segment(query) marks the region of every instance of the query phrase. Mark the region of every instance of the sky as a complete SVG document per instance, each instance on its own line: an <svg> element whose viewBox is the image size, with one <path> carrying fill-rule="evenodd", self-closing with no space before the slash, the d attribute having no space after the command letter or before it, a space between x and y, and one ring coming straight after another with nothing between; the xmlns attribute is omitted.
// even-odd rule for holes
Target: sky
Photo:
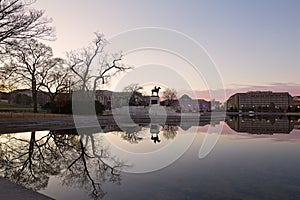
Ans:
<svg viewBox="0 0 300 200"><path fill-rule="evenodd" d="M54 20L52 24L56 27L56 41L49 43L53 49L56 56L65 56L65 52L78 49L87 46L94 36L95 30L103 33L108 39L129 30L146 27L155 27L180 32L200 44L213 62L221 78L227 97L236 92L242 92L253 90L287 91L294 95L300 95L300 65L300 0L267 0L263 1L257 0L250 1L242 0L209 0L205 1L197 0L153 0L149 1L143 0L88 0L84 1L74 0L37 0L33 7L45 10L46 15ZM130 55L123 61L135 66L144 66L153 63L171 68L178 64L179 73L189 71L185 69L191 67L176 61L163 53L140 52L135 55ZM204 71L197 87L195 81L191 84L187 81L190 88L177 88L182 92L190 89L194 90L194 95L202 95L205 99L207 95L206 90L211 87L207 83ZM115 89L119 79L108 85L108 89ZM147 82L139 84L149 88L152 83ZM189 74L183 74L185 80L189 80ZM169 82L171 85L164 86L176 88L177 86ZM218 91L223 88L213 88ZM148 59L153 57L153 62ZM178 42L178 46L184 45Z"/></svg>

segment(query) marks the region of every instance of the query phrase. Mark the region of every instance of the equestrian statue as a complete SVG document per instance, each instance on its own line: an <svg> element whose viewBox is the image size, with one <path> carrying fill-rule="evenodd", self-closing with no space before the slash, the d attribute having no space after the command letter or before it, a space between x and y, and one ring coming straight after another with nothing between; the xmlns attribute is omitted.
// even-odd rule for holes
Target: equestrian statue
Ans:
<svg viewBox="0 0 300 200"><path fill-rule="evenodd" d="M153 97L155 92L157 95L155 96L158 96L159 92L159 90L162 88L158 87L155 86L154 89L150 90L152 91L152 95Z"/></svg>

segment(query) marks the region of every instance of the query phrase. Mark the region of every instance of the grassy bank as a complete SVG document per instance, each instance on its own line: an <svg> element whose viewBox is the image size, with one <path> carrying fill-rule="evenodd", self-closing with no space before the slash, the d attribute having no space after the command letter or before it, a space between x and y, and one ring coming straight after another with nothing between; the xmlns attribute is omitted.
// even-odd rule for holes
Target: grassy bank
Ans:
<svg viewBox="0 0 300 200"><path fill-rule="evenodd" d="M62 117L69 116L71 115L55 114L54 114L42 112L40 108L38 109L39 113L33 113L33 109L32 106L28 105L9 104L9 103L4 102L0 102L0 118L41 118L58 117Z"/></svg>
<svg viewBox="0 0 300 200"><path fill-rule="evenodd" d="M11 104L4 102L0 102L0 112L3 111L31 111L33 110L32 106L26 105Z"/></svg>
<svg viewBox="0 0 300 200"><path fill-rule="evenodd" d="M10 103L4 102L0 102L0 118L40 118L59 117L64 117L69 116L71 115L60 114L56 114L46 113L42 111L40 110L42 109L38 108L39 113L33 113L33 109L32 106L28 105L8 104Z"/></svg>
<svg viewBox="0 0 300 200"><path fill-rule="evenodd" d="M73 115L61 114L44 113L40 113L24 112L1 112L0 110L0 118L32 118L45 118L62 117L69 117Z"/></svg>

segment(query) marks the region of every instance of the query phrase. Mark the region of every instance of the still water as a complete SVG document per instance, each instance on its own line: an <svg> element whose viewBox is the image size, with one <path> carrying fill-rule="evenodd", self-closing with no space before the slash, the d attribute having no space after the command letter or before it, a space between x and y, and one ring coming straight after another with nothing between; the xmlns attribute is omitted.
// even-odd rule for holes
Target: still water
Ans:
<svg viewBox="0 0 300 200"><path fill-rule="evenodd" d="M86 130L86 134L78 135L75 130L45 131L26 133L4 134L0 135L0 175L25 186L55 199L181 199L300 199L300 128L300 120L296 117L282 117L229 117L226 122L220 121L212 125L208 124L184 126L177 125L141 124L120 129L115 125L109 125L102 127L105 133L96 133L91 130ZM223 126L223 129L218 141L211 152L203 160L198 157L200 147L204 140L209 126ZM156 163L162 163L161 168L143 173L125 173L133 168L131 157L126 155L142 155L146 158L139 165L146 168ZM167 158L165 152L170 153ZM151 152L155 156L148 156Z"/></svg>

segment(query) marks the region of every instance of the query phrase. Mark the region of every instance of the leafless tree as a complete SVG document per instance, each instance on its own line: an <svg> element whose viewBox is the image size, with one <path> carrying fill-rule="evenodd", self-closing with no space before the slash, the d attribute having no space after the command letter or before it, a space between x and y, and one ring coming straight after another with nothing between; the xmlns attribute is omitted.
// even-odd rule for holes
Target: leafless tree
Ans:
<svg viewBox="0 0 300 200"><path fill-rule="evenodd" d="M7 73L12 75L8 78L12 78L15 82L15 84L21 84L26 85L30 87L32 91L33 108L34 112L37 112L37 98L38 92L41 86L43 86L45 81L48 77L51 71L56 67L63 62L61 58L53 58L52 48L45 45L46 44L41 43L34 39L30 39L28 40L23 40L19 42L15 41L15 45L10 46L10 55L9 60L6 64L5 70Z"/></svg>
<svg viewBox="0 0 300 200"><path fill-rule="evenodd" d="M176 99L177 101L177 93L175 89L170 88L166 88L163 92L163 97L167 102L167 106L173 106L173 103Z"/></svg>
<svg viewBox="0 0 300 200"><path fill-rule="evenodd" d="M2 70L0 65L0 91L9 92L10 92L17 89L16 85L15 84L15 80L13 80L11 79L9 74L5 73L8 71L4 68L6 67L2 67Z"/></svg>
<svg viewBox="0 0 300 200"><path fill-rule="evenodd" d="M95 38L90 46L82 49L78 51L73 51L67 54L69 67L77 77L80 84L79 87L81 91L91 91L95 92L98 86L100 80L102 84L107 82L109 78L113 77L113 76L122 71L129 69L129 67L125 67L120 61L122 60L122 54L119 53L115 54L109 55L103 50L107 42L102 34L95 33Z"/></svg>
<svg viewBox="0 0 300 200"><path fill-rule="evenodd" d="M58 95L65 94L70 94L73 86L75 82L74 83L72 76L71 71L62 61L58 63L57 64L57 65L52 68L48 74L47 78L45 79L41 85L41 90L46 92L45 93L50 97L50 100L53 106L55 103L56 97L58 97Z"/></svg>
<svg viewBox="0 0 300 200"><path fill-rule="evenodd" d="M142 93L139 91L143 89L144 88L137 83L132 83L134 84L131 84L127 86L122 90L125 92L126 92L130 93L129 106L145 105L146 103L144 101Z"/></svg>
<svg viewBox="0 0 300 200"><path fill-rule="evenodd" d="M22 40L24 39L35 38L54 39L54 28L49 25L52 20L44 16L44 11L34 9L29 7L33 3L26 3L21 0L0 0L0 45L6 44L10 44L13 40Z"/></svg>
<svg viewBox="0 0 300 200"><path fill-rule="evenodd" d="M132 92L130 93L138 92L144 88L137 83L133 83L129 85L125 87L124 87L123 91L126 92Z"/></svg>
<svg viewBox="0 0 300 200"><path fill-rule="evenodd" d="M44 11L35 9L30 6L35 2L34 0L25 2L21 0L0 0L0 53L2 62L6 60L9 56L11 52L11 48L5 48L5 47L17 44L16 41L33 38L40 39L46 39L50 40L55 39L54 28L50 24L52 20L44 16ZM15 89L15 85L8 78L11 74L6 70L3 63L0 63L0 73L2 89L8 91Z"/></svg>

